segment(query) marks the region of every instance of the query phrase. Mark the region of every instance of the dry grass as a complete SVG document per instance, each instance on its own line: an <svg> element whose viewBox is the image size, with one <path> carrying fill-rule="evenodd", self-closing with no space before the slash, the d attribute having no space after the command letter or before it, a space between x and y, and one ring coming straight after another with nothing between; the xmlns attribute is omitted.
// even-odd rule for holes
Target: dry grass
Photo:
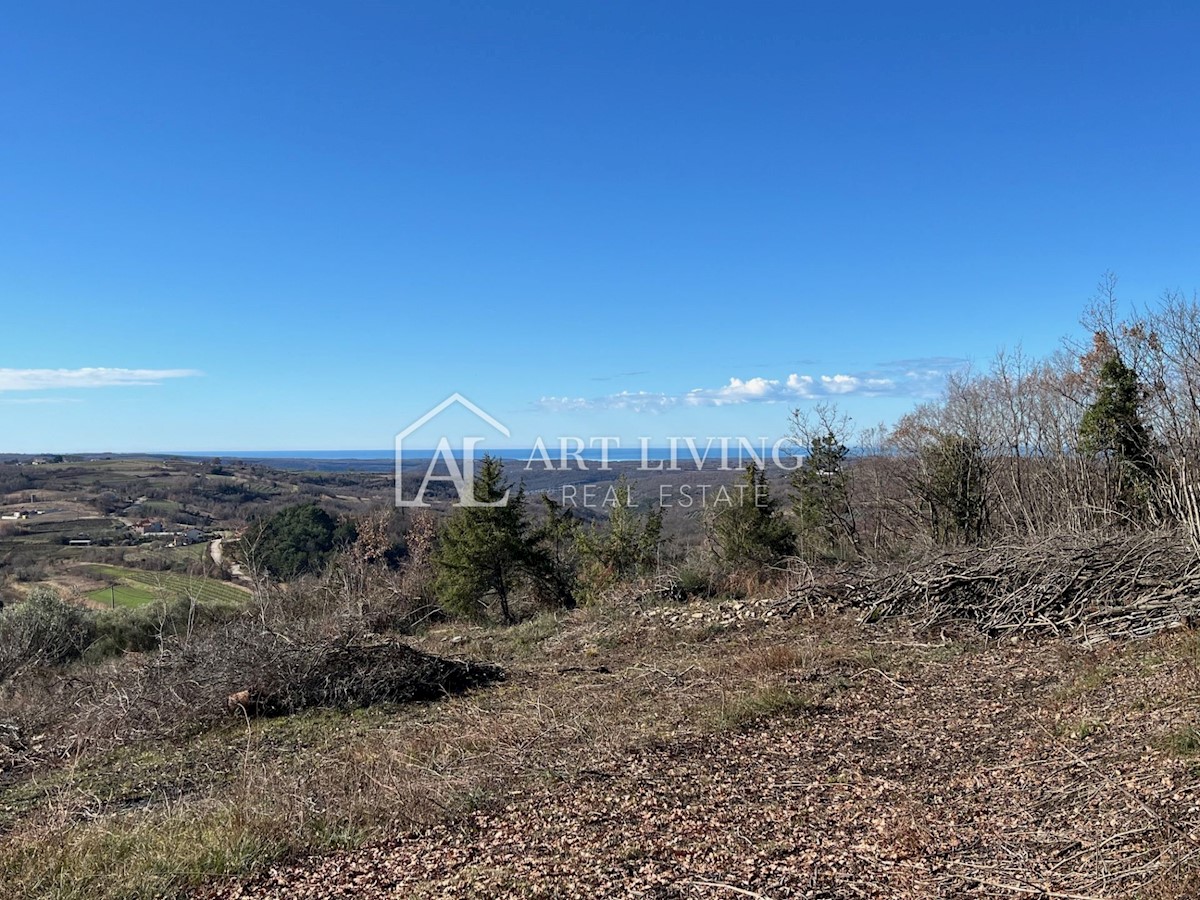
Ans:
<svg viewBox="0 0 1200 900"><path fill-rule="evenodd" d="M19 897L138 898L175 893L215 876L261 872L286 857L396 839L415 829L496 808L513 795L586 779L589 772L620 768L631 755L752 729L759 723L796 719L839 703L842 695L900 698L915 703L912 678L948 678L986 656L1000 693L1025 691L1019 670L1006 677L1003 649L912 636L901 624L864 630L836 613L716 626L703 617L712 604L696 602L683 625L649 618L628 607L603 606L540 616L508 630L456 624L438 627L415 642L420 650L498 663L509 672L505 683L443 700L346 712L312 710L280 719L229 721L185 741L160 740L44 766L34 777L15 781L0 794L0 876ZM1035 744L1056 741L1124 760L1133 734L1158 734L1179 753L1187 753L1180 722L1195 721L1197 641L1177 635L1089 654L1069 648L1060 651L1062 671L1043 712L1056 726L1027 738ZM1184 897L1156 883L1148 897Z"/></svg>
<svg viewBox="0 0 1200 900"><path fill-rule="evenodd" d="M732 726L800 707L808 701L792 689L821 656L812 638L787 633L766 636L652 627L616 608L590 608L566 614L546 614L506 630L456 624L439 628L414 643L427 651L498 662L510 672L506 684L431 703L376 707L351 713L317 710L269 721L231 721L184 742L150 741L136 748L85 756L64 767L51 767L7 789L6 844L0 851L0 874L30 896L93 897L148 897L213 875L257 870L287 854L327 850L385 838L471 810L527 783L567 780L630 749Z"/></svg>

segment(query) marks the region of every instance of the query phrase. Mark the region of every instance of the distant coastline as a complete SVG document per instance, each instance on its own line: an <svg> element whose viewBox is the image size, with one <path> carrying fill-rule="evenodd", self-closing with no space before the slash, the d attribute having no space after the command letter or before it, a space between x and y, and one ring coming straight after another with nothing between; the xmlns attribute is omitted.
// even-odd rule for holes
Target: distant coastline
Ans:
<svg viewBox="0 0 1200 900"><path fill-rule="evenodd" d="M153 453L148 455L194 458L261 459L267 460L300 459L349 461L358 460L374 461L394 459L395 450L294 450L242 451L190 451L170 453ZM487 454L506 460L519 460L540 459L540 452L530 448L479 448L478 457ZM640 447L609 448L607 458L613 461L639 461L644 453ZM404 455L407 460L432 459L436 452L432 449L406 449ZM671 457L670 447L648 447L645 452L649 460L665 460ZM602 458L599 448L578 451L583 460L598 461ZM557 461L558 457L557 447L548 450L551 458ZM687 451L681 448L675 452L680 456L687 456ZM454 451L454 457L462 458L461 451Z"/></svg>

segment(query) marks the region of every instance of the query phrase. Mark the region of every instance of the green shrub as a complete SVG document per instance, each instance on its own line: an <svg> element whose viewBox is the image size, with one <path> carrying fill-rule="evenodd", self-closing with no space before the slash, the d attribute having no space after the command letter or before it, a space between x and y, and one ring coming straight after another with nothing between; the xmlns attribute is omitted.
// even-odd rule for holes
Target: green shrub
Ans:
<svg viewBox="0 0 1200 900"><path fill-rule="evenodd" d="M485 455L475 475L474 497L482 505L459 507L440 531L440 540L432 555L434 578L433 587L439 602L446 611L452 614L484 618L494 597L505 624L515 624L512 601L518 589L528 591L542 606L570 606L574 603L569 584L560 571L556 560L546 548L548 537L534 528L527 513L524 487L513 488L504 478L503 465L497 458Z"/></svg>
<svg viewBox="0 0 1200 900"><path fill-rule="evenodd" d="M146 652L158 649L164 639L184 637L197 627L233 621L243 611L240 605L224 601L199 601L193 606L188 600L181 598L166 602L158 602L134 609L124 608L102 612L95 619L95 640L82 656L86 662L96 662L124 652Z"/></svg>
<svg viewBox="0 0 1200 900"><path fill-rule="evenodd" d="M1164 750L1177 756L1194 756L1200 753L1200 729L1190 725L1178 728L1161 736L1155 741L1155 745Z"/></svg>
<svg viewBox="0 0 1200 900"><path fill-rule="evenodd" d="M587 564L589 578L605 586L640 575L651 574L656 569L659 549L663 542L663 508L651 509L644 513L632 502L632 487L623 473L614 487L614 501L609 509L607 525L579 533L579 549Z"/></svg>
<svg viewBox="0 0 1200 900"><path fill-rule="evenodd" d="M93 642L96 635L95 613L81 606L64 601L52 590L37 587L24 601L0 611L0 679L6 678L23 665L37 661L53 664L62 664L78 659Z"/></svg>
<svg viewBox="0 0 1200 900"><path fill-rule="evenodd" d="M784 520L778 503L771 495L765 471L752 462L746 468L742 480L733 487L731 503L718 508L710 523L721 561L731 569L757 570L776 563L795 552L795 537L789 524Z"/></svg>
<svg viewBox="0 0 1200 900"><path fill-rule="evenodd" d="M713 575L706 571L696 568L684 568L678 572L676 580L676 590L680 599L713 597L716 593Z"/></svg>

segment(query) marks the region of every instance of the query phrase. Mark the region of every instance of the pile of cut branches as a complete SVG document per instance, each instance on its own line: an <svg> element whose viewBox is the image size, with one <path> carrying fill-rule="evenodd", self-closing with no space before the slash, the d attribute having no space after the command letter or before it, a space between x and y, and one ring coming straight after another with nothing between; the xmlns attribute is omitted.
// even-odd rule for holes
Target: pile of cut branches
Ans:
<svg viewBox="0 0 1200 900"><path fill-rule="evenodd" d="M1015 633L1043 633L1073 637L1092 644L1123 637L1139 637L1190 622L1200 614L1200 562L1176 533L1166 531L1133 535L1091 534L944 552L910 568L868 578L853 601L864 608L866 622L899 615L911 616L927 626L967 623L993 636Z"/></svg>
<svg viewBox="0 0 1200 900"><path fill-rule="evenodd" d="M254 716L284 715L315 707L348 709L382 703L434 699L503 678L498 666L425 654L393 638L362 633L328 634L305 630L275 631L243 620L172 642L159 654L131 654L96 666L80 666L67 672L47 667L34 668L0 688L0 712L8 715L25 733L43 735L44 754L70 758L88 748L105 749L145 740L183 739L221 723L230 714Z"/></svg>
<svg viewBox="0 0 1200 900"><path fill-rule="evenodd" d="M276 647L270 663L246 674L245 687L227 696L226 708L261 715L283 715L311 707L356 708L379 703L434 699L503 677L500 668L487 664L443 658L420 652L399 641L378 638L368 641L356 640L338 644L320 643Z"/></svg>

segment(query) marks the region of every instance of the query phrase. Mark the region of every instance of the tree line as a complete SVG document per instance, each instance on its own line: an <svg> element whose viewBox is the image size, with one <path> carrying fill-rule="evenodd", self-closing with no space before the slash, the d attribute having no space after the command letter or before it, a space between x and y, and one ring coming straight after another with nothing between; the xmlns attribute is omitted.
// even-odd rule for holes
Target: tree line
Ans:
<svg viewBox="0 0 1200 900"><path fill-rule="evenodd" d="M1083 342L1069 341L1048 358L1031 358L1020 352L999 352L985 369L951 375L942 396L911 411L892 428L862 437L867 449L852 467L852 502L863 528L855 530L858 541L866 538L872 552L886 554L931 544L979 544L1012 537L1176 527L1200 550L1200 516L1194 479L1200 471L1200 305L1174 292L1149 307L1121 315L1114 276L1106 276L1083 318L1088 337Z"/></svg>
<svg viewBox="0 0 1200 900"><path fill-rule="evenodd" d="M569 606L592 601L623 584L666 574L682 584L727 587L730 575L746 573L766 582L795 562L807 567L908 557L935 548L1101 531L1177 528L1200 553L1200 505L1194 480L1200 469L1200 306L1176 293L1150 307L1121 315L1114 277L1107 276L1083 318L1088 337L1039 360L1017 352L1000 351L986 368L951 374L940 398L919 405L892 426L860 431L832 404L793 411L788 427L799 460L784 486L753 463L745 469L730 502L706 511L703 543L689 548L671 547L663 536L663 510L630 505L630 484L622 478L606 520L584 521L546 495L531 497L507 480L500 460L486 456L477 470L474 495L486 505L511 492L508 505L459 508L440 523L429 517L401 523L394 512L377 514L368 530L373 550L353 526L310 506L282 511L247 532L261 570L283 580L333 567L343 582L365 590L375 566L407 573L392 595L417 595L446 614L517 620L517 606Z"/></svg>

